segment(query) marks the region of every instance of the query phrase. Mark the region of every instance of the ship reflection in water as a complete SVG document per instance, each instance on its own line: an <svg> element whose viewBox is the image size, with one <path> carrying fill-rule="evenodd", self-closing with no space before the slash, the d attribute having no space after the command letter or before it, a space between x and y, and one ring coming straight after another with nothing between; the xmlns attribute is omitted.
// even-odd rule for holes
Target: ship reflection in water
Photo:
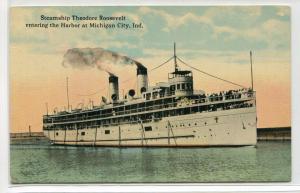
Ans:
<svg viewBox="0 0 300 193"><path fill-rule="evenodd" d="M11 145L11 178L13 183L103 183L134 182L138 183L147 182L243 182L266 181L290 181L291 177L291 146L290 142L258 142L258 148L251 147L229 148L104 148L82 147L47 146L37 145L27 146Z"/></svg>

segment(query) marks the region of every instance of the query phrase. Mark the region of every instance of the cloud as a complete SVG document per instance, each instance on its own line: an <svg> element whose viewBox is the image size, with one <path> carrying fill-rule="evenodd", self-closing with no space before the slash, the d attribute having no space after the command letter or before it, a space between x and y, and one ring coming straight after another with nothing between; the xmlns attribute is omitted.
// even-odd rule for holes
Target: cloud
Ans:
<svg viewBox="0 0 300 193"><path fill-rule="evenodd" d="M194 13L188 12L185 14L181 16L177 16L167 13L166 11L148 7L141 7L139 10L140 13L145 15L146 14L154 14L159 16L165 20L167 25L163 28L163 31L169 32L171 30L169 29L174 29L179 27L187 23L192 21L196 22L201 23L211 24L213 22L209 19L211 18L195 15Z"/></svg>
<svg viewBox="0 0 300 193"><path fill-rule="evenodd" d="M172 44L175 40L180 44L182 49L185 49L192 53L204 50L225 51L223 50L278 49L289 49L290 45L290 21L285 19L289 14L290 8L281 6L228 6L200 7L177 7L173 9L173 7L126 7L122 9L117 9L114 7L109 7L101 10L95 7L90 7L83 9L66 7L52 8L12 8L11 37L11 43L31 44L31 52L42 53L62 54L68 49L75 47L101 47L119 52L123 54L139 58L161 53L152 53L144 49L152 49L171 50ZM96 15L100 13L103 15L125 15L129 21L136 22L143 22L144 26L144 30L135 30L131 31L117 30L81 29L77 30L63 29L24 29L24 23L31 21L37 21L40 14L51 15L70 15L75 14L82 15L87 14ZM280 19L282 15L284 18Z"/></svg>
<svg viewBox="0 0 300 193"><path fill-rule="evenodd" d="M236 6L232 7L228 6L222 7L210 7L204 11L199 15L200 11L194 11L192 12L188 11L182 14L175 14L170 12L166 9L154 7L140 7L139 12L144 15L148 15L157 16L157 19L165 21L165 25L161 27L161 31L170 34L174 38L179 36L184 37L184 32L186 37L182 40L188 41L198 32L199 36L204 39L190 42L193 44L198 42L209 47L216 46L214 49L223 48L222 44L228 44L228 49L245 47L261 49L264 48L274 49L280 47L289 47L290 25L290 21L282 21L274 15L271 11L274 7L266 6L266 9L262 9L263 6ZM279 6L278 9L277 14L284 15L289 15L289 9ZM212 41L218 41L218 43L213 44ZM181 29L190 29L185 31ZM262 16L267 14L268 17ZM202 7L198 7L201 11ZM244 40L244 44L240 42ZM280 30L277 32L273 30Z"/></svg>
<svg viewBox="0 0 300 193"><path fill-rule="evenodd" d="M277 9L277 14L276 12L277 15L282 17L285 16L290 16L290 7L286 6L278 6Z"/></svg>

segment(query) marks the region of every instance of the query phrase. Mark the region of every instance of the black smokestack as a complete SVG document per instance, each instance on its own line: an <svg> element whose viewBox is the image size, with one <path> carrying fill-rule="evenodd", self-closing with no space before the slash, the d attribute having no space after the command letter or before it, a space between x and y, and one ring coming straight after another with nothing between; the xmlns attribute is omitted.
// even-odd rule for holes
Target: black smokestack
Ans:
<svg viewBox="0 0 300 193"><path fill-rule="evenodd" d="M118 77L113 74L110 73L109 79L109 83L118 83Z"/></svg>
<svg viewBox="0 0 300 193"><path fill-rule="evenodd" d="M67 51L64 55L62 64L64 67L71 66L71 67L80 69L87 68L91 68L96 67L100 70L110 71L109 67L106 65L138 65L136 66L143 65L138 62L126 56L118 54L118 53L103 49L104 48L74 48L67 50Z"/></svg>
<svg viewBox="0 0 300 193"><path fill-rule="evenodd" d="M143 92L146 92L148 89L148 83L147 68L141 64L140 63L135 65L137 65L137 93L139 97L141 97Z"/></svg>
<svg viewBox="0 0 300 193"><path fill-rule="evenodd" d="M141 64L137 64L137 75L147 75L147 68Z"/></svg>
<svg viewBox="0 0 300 193"><path fill-rule="evenodd" d="M119 100L119 88L118 77L115 75L111 73L110 72L109 81L109 88L110 98L112 102L117 102L115 101Z"/></svg>

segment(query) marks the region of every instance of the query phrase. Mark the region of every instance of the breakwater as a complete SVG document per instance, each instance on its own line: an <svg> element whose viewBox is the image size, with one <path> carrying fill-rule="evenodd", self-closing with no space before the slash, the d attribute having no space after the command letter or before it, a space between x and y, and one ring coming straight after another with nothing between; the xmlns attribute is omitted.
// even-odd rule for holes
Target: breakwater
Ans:
<svg viewBox="0 0 300 193"><path fill-rule="evenodd" d="M291 127L274 127L270 128L258 128L257 131L257 140L260 141L287 141L291 140Z"/></svg>
<svg viewBox="0 0 300 193"><path fill-rule="evenodd" d="M10 133L10 144L19 145L31 145L46 144L50 144L50 141L44 136L43 132L26 132L22 133Z"/></svg>

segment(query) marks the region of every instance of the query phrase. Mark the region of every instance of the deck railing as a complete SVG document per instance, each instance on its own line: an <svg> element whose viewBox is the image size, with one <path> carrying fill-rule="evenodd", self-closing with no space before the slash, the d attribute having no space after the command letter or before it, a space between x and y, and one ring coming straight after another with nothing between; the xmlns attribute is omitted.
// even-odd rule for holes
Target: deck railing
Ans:
<svg viewBox="0 0 300 193"><path fill-rule="evenodd" d="M173 99L171 102L159 104L154 104L148 107L147 108L146 103L150 101L145 101L145 107L138 107L131 109L126 110L124 105L123 110L119 111L114 111L106 113L98 113L94 115L87 115L88 112L84 114L78 114L76 115L68 114L68 116L63 116L55 118L52 122L52 118L47 118L51 120L50 123L55 123L67 121L80 121L84 120L100 118L104 118L116 116L129 115L137 113L146 112L144 113L162 109L168 109L176 107L185 107L199 105L199 104L203 105L210 105L218 103L228 103L238 101L246 101L250 100L255 99L255 92L251 92L236 93L224 95L217 94L205 95L195 95L199 97L193 97L192 99L175 101ZM233 108L242 108L242 106L238 107L239 106ZM114 108L120 108L119 106ZM75 117L69 117L73 115Z"/></svg>

